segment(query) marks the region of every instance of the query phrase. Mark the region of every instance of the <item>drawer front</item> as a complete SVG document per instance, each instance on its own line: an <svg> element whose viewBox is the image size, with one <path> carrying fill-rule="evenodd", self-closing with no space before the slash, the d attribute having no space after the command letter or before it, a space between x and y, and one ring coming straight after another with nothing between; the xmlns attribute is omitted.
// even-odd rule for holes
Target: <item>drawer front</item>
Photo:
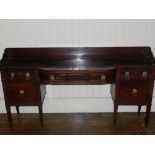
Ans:
<svg viewBox="0 0 155 155"><path fill-rule="evenodd" d="M119 79L122 81L126 81L137 80L147 81L151 79L152 79L152 74L151 70L145 69L121 69L119 73L120 77Z"/></svg>
<svg viewBox="0 0 155 155"><path fill-rule="evenodd" d="M144 83L140 84L134 83L122 83L120 84L119 95L119 100L120 104L134 104L132 105L136 104L134 105L139 104L146 104L146 98L148 94L148 84Z"/></svg>
<svg viewBox="0 0 155 155"><path fill-rule="evenodd" d="M115 78L114 73L115 72L104 72L100 73L90 74L90 81L96 81L97 82L98 81L100 83L113 83L114 81L114 76Z"/></svg>
<svg viewBox="0 0 155 155"><path fill-rule="evenodd" d="M19 83L13 83L8 85L7 88L9 103L11 105L36 105L36 103L38 100L37 96L39 96L38 92L39 88L38 90L38 85L33 83L23 83L17 82Z"/></svg>
<svg viewBox="0 0 155 155"><path fill-rule="evenodd" d="M6 69L8 70L3 70L2 73L2 80L6 80L8 82L16 82L23 81L28 82L35 81L39 80L39 74L38 70L28 69Z"/></svg>
<svg viewBox="0 0 155 155"><path fill-rule="evenodd" d="M73 84L73 82L77 83L79 82L88 83L92 84L90 83L111 83L113 81L113 77L111 72L82 72L84 73L79 72L75 71L77 72L57 72L51 71L44 70L40 71L40 78L41 82L48 84L49 83L54 84L58 84L62 82L64 82L66 84L72 82Z"/></svg>

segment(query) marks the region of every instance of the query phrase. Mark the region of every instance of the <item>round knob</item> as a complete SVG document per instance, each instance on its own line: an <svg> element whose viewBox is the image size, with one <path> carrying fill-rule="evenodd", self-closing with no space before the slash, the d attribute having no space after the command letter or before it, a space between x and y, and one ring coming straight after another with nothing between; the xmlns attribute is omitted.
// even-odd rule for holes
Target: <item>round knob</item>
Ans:
<svg viewBox="0 0 155 155"><path fill-rule="evenodd" d="M130 73L129 72L125 72L125 78L127 78L128 80Z"/></svg>
<svg viewBox="0 0 155 155"><path fill-rule="evenodd" d="M145 70L143 73L143 77L146 78L148 74Z"/></svg>
<svg viewBox="0 0 155 155"><path fill-rule="evenodd" d="M55 79L54 75L50 75L49 79L52 81Z"/></svg>
<svg viewBox="0 0 155 155"><path fill-rule="evenodd" d="M101 75L101 80L104 81L106 80L106 76L105 75Z"/></svg>
<svg viewBox="0 0 155 155"><path fill-rule="evenodd" d="M11 72L10 75L10 79L13 80L15 79L15 73Z"/></svg>
<svg viewBox="0 0 155 155"><path fill-rule="evenodd" d="M20 89L20 95L24 95L25 91L24 93L24 90Z"/></svg>
<svg viewBox="0 0 155 155"><path fill-rule="evenodd" d="M32 77L30 77L30 73L28 71L25 75L26 80L28 80Z"/></svg>
<svg viewBox="0 0 155 155"><path fill-rule="evenodd" d="M138 90L137 89L133 89L132 92L133 95L136 96L138 92Z"/></svg>

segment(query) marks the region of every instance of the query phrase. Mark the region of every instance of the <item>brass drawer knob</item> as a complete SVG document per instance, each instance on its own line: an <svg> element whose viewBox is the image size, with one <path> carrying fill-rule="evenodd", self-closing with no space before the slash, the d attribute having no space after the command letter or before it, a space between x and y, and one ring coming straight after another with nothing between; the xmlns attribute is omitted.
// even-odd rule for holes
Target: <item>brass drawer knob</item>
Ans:
<svg viewBox="0 0 155 155"><path fill-rule="evenodd" d="M31 77L29 72L28 71L25 75L26 80L30 80Z"/></svg>
<svg viewBox="0 0 155 155"><path fill-rule="evenodd" d="M15 79L15 73L11 72L10 75L10 79L13 80Z"/></svg>
<svg viewBox="0 0 155 155"><path fill-rule="evenodd" d="M52 81L55 79L54 75L50 75L49 79Z"/></svg>
<svg viewBox="0 0 155 155"><path fill-rule="evenodd" d="M146 78L148 74L145 70L143 73L143 77Z"/></svg>
<svg viewBox="0 0 155 155"><path fill-rule="evenodd" d="M137 89L133 89L132 92L133 95L136 96L138 92L138 90Z"/></svg>
<svg viewBox="0 0 155 155"><path fill-rule="evenodd" d="M104 75L105 74L101 75L101 80L104 81L106 80L106 76Z"/></svg>
<svg viewBox="0 0 155 155"><path fill-rule="evenodd" d="M20 94L22 97L25 93L23 89L20 89Z"/></svg>
<svg viewBox="0 0 155 155"><path fill-rule="evenodd" d="M130 72L129 74L129 72L125 72L125 78L128 79L129 79Z"/></svg>

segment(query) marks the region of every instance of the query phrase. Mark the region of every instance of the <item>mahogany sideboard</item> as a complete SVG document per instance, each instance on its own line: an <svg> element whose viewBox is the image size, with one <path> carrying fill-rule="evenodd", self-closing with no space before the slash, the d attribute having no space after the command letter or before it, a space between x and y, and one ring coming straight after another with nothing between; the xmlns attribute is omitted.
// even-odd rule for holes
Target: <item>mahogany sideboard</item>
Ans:
<svg viewBox="0 0 155 155"><path fill-rule="evenodd" d="M150 47L60 47L58 48L6 48L0 63L1 77L3 87L6 109L10 126L12 128L11 106L16 106L17 112L19 115L19 106L38 106L41 125L43 127L43 115L42 106L46 92L46 85L99 85L110 84L110 92L114 103L113 124L115 127L117 118L118 105L134 105L138 107L138 112L139 114L142 106L146 106L145 125L147 128L151 108L155 74L155 68L154 66L155 60Z"/></svg>

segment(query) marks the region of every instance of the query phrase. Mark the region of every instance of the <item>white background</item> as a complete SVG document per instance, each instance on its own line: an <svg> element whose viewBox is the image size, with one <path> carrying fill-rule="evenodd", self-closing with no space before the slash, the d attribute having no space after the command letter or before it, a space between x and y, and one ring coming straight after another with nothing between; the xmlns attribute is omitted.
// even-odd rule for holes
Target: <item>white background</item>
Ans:
<svg viewBox="0 0 155 155"><path fill-rule="evenodd" d="M99 46L103 47L108 46L150 46L155 53L155 20L109 20L95 19L97 20L89 19L77 19L71 20L73 19L64 20L66 19L54 20L43 20L0 20L0 50L1 56L6 47L73 47L71 46L80 47L90 47ZM113 103L110 94L109 85L105 85L99 86L95 85L85 86L53 86L49 85L51 86L47 86L47 93L46 98L44 104L44 112L109 112L113 111ZM0 87L0 112L6 112L4 104L3 94L2 87ZM137 111L137 107L125 106L127 107L120 107L118 111ZM22 107L20 112L37 112L37 107L32 108ZM152 105L152 111L155 111L155 104ZM145 107L142 109L145 110ZM153 98L153 102L155 101ZM14 107L12 110L14 111Z"/></svg>

